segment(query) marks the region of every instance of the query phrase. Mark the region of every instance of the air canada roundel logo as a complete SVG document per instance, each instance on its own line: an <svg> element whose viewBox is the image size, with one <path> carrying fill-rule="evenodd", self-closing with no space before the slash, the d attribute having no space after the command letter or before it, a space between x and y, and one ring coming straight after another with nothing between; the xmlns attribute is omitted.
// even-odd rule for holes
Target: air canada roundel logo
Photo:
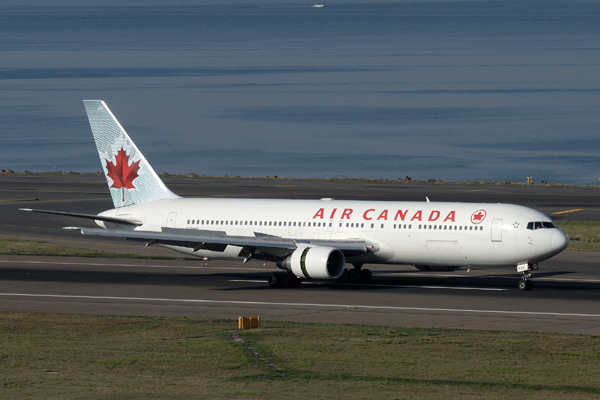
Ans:
<svg viewBox="0 0 600 400"><path fill-rule="evenodd" d="M486 217L487 214L485 210L476 210L471 216L471 222L476 225L482 223Z"/></svg>

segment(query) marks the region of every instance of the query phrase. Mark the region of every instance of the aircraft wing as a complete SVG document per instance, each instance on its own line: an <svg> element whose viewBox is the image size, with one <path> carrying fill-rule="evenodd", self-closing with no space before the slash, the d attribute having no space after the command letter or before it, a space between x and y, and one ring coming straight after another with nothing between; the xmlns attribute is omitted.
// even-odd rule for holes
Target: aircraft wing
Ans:
<svg viewBox="0 0 600 400"><path fill-rule="evenodd" d="M140 221L128 219L111 217L104 216L91 214L86 214L67 212L47 210L34 209L26 208L18 208L22 211L43 213L68 216L79 218L88 219L121 224L134 225L141 225L144 224Z"/></svg>
<svg viewBox="0 0 600 400"><path fill-rule="evenodd" d="M228 235L222 231L213 231L169 228L162 228L162 232L92 228L66 228L80 230L82 234L87 235L118 237L130 240L145 242L149 245L160 244L192 248L196 251L202 249L217 251L224 251L228 245L250 248L268 249L269 248L294 250L300 245L326 246L336 248L344 252L367 253L367 245L365 241L360 239L352 240L297 239L285 238L257 233L253 236L238 236Z"/></svg>

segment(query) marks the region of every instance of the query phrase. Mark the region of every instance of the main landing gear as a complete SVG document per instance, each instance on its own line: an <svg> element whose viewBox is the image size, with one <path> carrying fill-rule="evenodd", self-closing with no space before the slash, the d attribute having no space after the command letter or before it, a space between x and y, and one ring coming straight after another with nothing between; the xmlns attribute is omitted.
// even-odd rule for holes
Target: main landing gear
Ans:
<svg viewBox="0 0 600 400"><path fill-rule="evenodd" d="M372 278L372 274L370 270L365 268L363 269L361 264L353 264L354 268L350 269L345 269L340 278L339 279L340 282L363 283L370 283Z"/></svg>
<svg viewBox="0 0 600 400"><path fill-rule="evenodd" d="M301 279L290 273L284 272L276 272L271 275L268 280L269 286L274 287L290 288L291 287L299 287L301 283Z"/></svg>
<svg viewBox="0 0 600 400"><path fill-rule="evenodd" d="M530 279L532 275L530 271L539 269L537 264L524 263L517 265L517 271L523 273L523 277L518 284L518 288L522 291L528 291L532 289L533 285L532 281L528 279Z"/></svg>

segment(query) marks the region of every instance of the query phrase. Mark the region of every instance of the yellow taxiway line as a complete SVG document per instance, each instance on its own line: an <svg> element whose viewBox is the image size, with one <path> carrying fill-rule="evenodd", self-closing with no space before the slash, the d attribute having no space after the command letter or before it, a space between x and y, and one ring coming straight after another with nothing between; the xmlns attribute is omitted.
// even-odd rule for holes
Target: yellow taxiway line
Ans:
<svg viewBox="0 0 600 400"><path fill-rule="evenodd" d="M571 209L573 210L569 210L558 212L552 213L552 215L564 214L573 212L585 210L583 209Z"/></svg>

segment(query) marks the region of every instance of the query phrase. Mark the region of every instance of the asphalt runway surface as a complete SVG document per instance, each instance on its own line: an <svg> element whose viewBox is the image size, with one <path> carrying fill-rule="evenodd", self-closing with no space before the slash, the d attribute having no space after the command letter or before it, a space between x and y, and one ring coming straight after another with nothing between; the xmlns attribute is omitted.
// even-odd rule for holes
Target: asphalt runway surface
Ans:
<svg viewBox="0 0 600 400"><path fill-rule="evenodd" d="M367 286L332 282L306 282L294 289L273 289L267 286L267 278L276 268L272 263L219 261L146 259L111 259L56 257L0 256L0 309L45 312L224 318L255 315L268 320L373 324L383 325L600 334L600 274L598 270L599 253L566 251L540 265L540 270L533 272L534 290L523 293L516 288L521 275L510 269L476 269L451 272L421 272L409 266L368 266L373 272L373 282ZM433 201L449 201L522 204L544 212L556 220L600 221L599 192L598 188L476 185L436 185L369 182L359 183L272 180L172 179L164 179L173 192L186 196L277 198L320 198L424 201L426 196ZM65 225L94 226L92 222L65 217L16 211L21 207L88 213L96 213L112 207L104 176L58 176L2 174L0 178L0 199L17 200L0 202L0 237L38 240L57 244L155 256L178 256L172 251L114 239L85 237L77 232L61 230Z"/></svg>

